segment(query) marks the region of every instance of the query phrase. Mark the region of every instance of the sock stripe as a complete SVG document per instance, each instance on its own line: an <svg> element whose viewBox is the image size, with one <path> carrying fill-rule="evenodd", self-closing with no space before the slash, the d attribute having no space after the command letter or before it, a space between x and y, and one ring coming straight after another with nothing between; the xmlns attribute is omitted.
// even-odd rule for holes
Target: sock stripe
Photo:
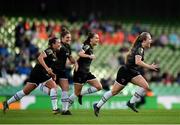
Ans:
<svg viewBox="0 0 180 125"><path fill-rule="evenodd" d="M40 85L40 90L43 91L43 85Z"/></svg>
<svg viewBox="0 0 180 125"><path fill-rule="evenodd" d="M104 102L108 101L107 100L103 95L102 100Z"/></svg>
<svg viewBox="0 0 180 125"><path fill-rule="evenodd" d="M57 100L57 98L51 98L51 100Z"/></svg>
<svg viewBox="0 0 180 125"><path fill-rule="evenodd" d="M19 100L19 98L17 94L15 94L14 97L16 100Z"/></svg>
<svg viewBox="0 0 180 125"><path fill-rule="evenodd" d="M141 95L136 92L135 92L134 96L138 98L143 97Z"/></svg>
<svg viewBox="0 0 180 125"><path fill-rule="evenodd" d="M57 96L49 96L52 98L57 98Z"/></svg>
<svg viewBox="0 0 180 125"><path fill-rule="evenodd" d="M14 97L17 102L17 99L15 95L12 97Z"/></svg>
<svg viewBox="0 0 180 125"><path fill-rule="evenodd" d="M75 102L69 99L68 101L71 105L72 104Z"/></svg>
<svg viewBox="0 0 180 125"><path fill-rule="evenodd" d="M57 95L53 95L55 96L49 96L52 97L57 97Z"/></svg>
<svg viewBox="0 0 180 125"><path fill-rule="evenodd" d="M51 98L51 100L56 100L57 99L57 95L50 96Z"/></svg>
<svg viewBox="0 0 180 125"><path fill-rule="evenodd" d="M64 98L66 99L61 99L62 102L69 102L69 98Z"/></svg>
<svg viewBox="0 0 180 125"><path fill-rule="evenodd" d="M92 93L92 92L91 88L88 88L88 93Z"/></svg>

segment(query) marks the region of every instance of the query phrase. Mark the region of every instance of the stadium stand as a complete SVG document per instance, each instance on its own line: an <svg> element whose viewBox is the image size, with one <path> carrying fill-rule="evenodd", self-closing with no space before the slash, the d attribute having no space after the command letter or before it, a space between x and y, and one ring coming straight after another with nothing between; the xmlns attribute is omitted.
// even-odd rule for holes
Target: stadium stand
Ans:
<svg viewBox="0 0 180 125"><path fill-rule="evenodd" d="M179 38L180 30L180 26L176 25L169 25L149 23L147 24L143 23L125 22L121 22L105 21L99 22L96 20L89 22L77 22L71 23L65 20L58 20L29 18L15 17L0 17L0 59L1 63L0 68L1 71L0 76L0 95L10 95L14 93L21 88L29 73L31 69L34 65L39 51L41 51L47 47L47 43L48 37L53 36L60 36L60 32L62 27L66 27L71 30L72 36L72 43L73 55L77 57L77 52L80 48L85 36L88 31L93 31L97 32L100 36L101 41L99 46L95 48L95 55L99 58L93 62L91 69L98 79L107 79L110 77L114 80L118 67L123 63L123 59L127 51L127 48L129 48L138 34L143 31L149 31L153 36L154 40L153 47L146 52L146 59L149 64L155 62L160 65L159 78L160 79L156 78L153 82L152 78L153 74L151 71L146 71L145 75L151 86L154 93L160 95L180 95L180 74L179 76L180 70L180 36ZM134 92L132 91L133 85L130 84L123 92L124 96ZM38 91L35 91L34 94L43 94Z"/></svg>

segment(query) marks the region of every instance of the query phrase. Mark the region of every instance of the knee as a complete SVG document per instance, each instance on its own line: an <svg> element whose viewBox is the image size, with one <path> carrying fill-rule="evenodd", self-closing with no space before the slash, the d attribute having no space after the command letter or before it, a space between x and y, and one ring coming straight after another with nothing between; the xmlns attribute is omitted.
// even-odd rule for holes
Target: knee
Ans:
<svg viewBox="0 0 180 125"><path fill-rule="evenodd" d="M23 91L25 95L29 95L30 93L30 91Z"/></svg>
<svg viewBox="0 0 180 125"><path fill-rule="evenodd" d="M76 91L73 93L77 96L79 96L81 92L77 91Z"/></svg>
<svg viewBox="0 0 180 125"><path fill-rule="evenodd" d="M53 87L49 88L49 92L52 91L58 92L57 91L57 87L55 86L51 86Z"/></svg>
<svg viewBox="0 0 180 125"><path fill-rule="evenodd" d="M143 87L145 91L149 91L150 89L149 85Z"/></svg>
<svg viewBox="0 0 180 125"><path fill-rule="evenodd" d="M64 91L68 91L69 89L69 84L64 83L60 85L59 83L60 88Z"/></svg>
<svg viewBox="0 0 180 125"><path fill-rule="evenodd" d="M118 91L114 90L111 91L113 96L118 94Z"/></svg>
<svg viewBox="0 0 180 125"><path fill-rule="evenodd" d="M44 85L50 89L54 89L57 90L57 86L55 82L51 82L50 84L46 86L47 85Z"/></svg>
<svg viewBox="0 0 180 125"><path fill-rule="evenodd" d="M49 92L51 95L52 93L57 95L57 88L51 88Z"/></svg>
<svg viewBox="0 0 180 125"><path fill-rule="evenodd" d="M102 90L102 85L100 83L100 85L95 88L99 91L100 90Z"/></svg>

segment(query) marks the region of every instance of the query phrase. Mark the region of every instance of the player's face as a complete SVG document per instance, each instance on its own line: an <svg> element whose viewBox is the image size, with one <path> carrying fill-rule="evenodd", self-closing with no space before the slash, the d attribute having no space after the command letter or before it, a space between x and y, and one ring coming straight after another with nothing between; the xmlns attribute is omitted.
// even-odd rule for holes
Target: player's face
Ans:
<svg viewBox="0 0 180 125"><path fill-rule="evenodd" d="M152 44L152 39L150 34L148 34L146 40L145 39L144 44L145 48L150 48L151 42Z"/></svg>
<svg viewBox="0 0 180 125"><path fill-rule="evenodd" d="M91 39L91 43L94 47L95 46L98 44L99 40L99 35L97 34L95 34L93 38Z"/></svg>
<svg viewBox="0 0 180 125"><path fill-rule="evenodd" d="M57 39L55 43L54 42L53 47L55 50L60 49L60 45L61 47L60 43L60 39Z"/></svg>
<svg viewBox="0 0 180 125"><path fill-rule="evenodd" d="M71 34L68 34L62 38L62 42L69 44L71 43Z"/></svg>

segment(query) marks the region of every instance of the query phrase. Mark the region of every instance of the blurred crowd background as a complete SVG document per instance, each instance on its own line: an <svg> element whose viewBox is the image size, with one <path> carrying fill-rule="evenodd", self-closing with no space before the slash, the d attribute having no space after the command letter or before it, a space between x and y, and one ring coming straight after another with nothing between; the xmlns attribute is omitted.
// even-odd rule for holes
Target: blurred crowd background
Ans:
<svg viewBox="0 0 180 125"><path fill-rule="evenodd" d="M144 31L150 32L153 38L152 48L146 51L145 59L149 64L154 62L160 65L160 70L156 72L145 70L144 75L150 84L159 84L165 86L174 85L180 87L180 26L178 20L178 15L180 14L180 10L178 6L179 1L174 1L163 0L157 1L153 0L148 3L142 0L129 2L115 0L102 4L103 1L97 1L93 0L86 2L82 0L74 2L67 0L57 1L59 0L51 1L44 0L38 1L33 0L31 1L21 1L17 2L14 0L6 0L0 6L0 55L0 86L12 86L17 87L23 85L27 79L32 67L35 65L38 54L47 47L48 38L53 36L60 37L61 29L65 27L70 30L72 37L71 47L73 51L73 56L77 58L77 53L81 48L82 44L85 39L88 32L92 31L98 33L100 37L99 45L95 49L95 54L97 58L93 63L91 69L92 71L102 83L105 90L108 90L116 76L117 71L120 66L124 64L124 59L126 54L136 38L138 34ZM68 66L67 72L71 84L73 84L72 77L72 67ZM4 5L10 5L8 7ZM28 7L28 5L33 7Z"/></svg>

